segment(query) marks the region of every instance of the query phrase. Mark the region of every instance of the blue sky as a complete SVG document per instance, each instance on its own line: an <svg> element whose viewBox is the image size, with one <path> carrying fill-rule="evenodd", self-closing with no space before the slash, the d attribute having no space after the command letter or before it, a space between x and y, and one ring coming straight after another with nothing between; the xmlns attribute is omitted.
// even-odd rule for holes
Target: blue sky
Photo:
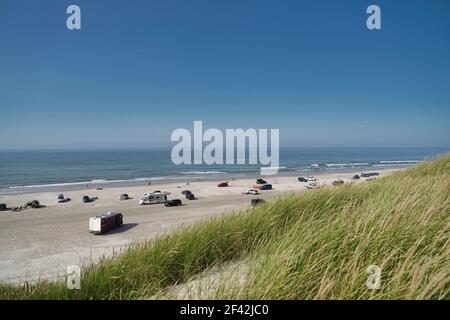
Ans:
<svg viewBox="0 0 450 320"><path fill-rule="evenodd" d="M445 0L389 1L275 1L253 0L165 1L0 0L0 149L55 148L169 148L171 130L181 127L191 129L194 120L203 120L205 127L228 128L279 128L283 147L375 147L450 146L450 2ZM69 31L66 27L66 7L77 3L82 9L82 31ZM366 7L374 3L381 7L382 30L372 32L366 28Z"/></svg>

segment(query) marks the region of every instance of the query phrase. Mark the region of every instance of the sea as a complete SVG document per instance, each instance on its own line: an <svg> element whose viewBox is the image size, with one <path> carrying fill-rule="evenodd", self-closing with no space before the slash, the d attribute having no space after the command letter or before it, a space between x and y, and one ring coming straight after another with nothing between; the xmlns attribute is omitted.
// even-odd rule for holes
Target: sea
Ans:
<svg viewBox="0 0 450 320"><path fill-rule="evenodd" d="M0 151L0 194L71 190L87 187L99 187L129 185L141 185L156 182L178 181L183 182L191 181L227 179L260 176L260 165L239 164L229 165L174 165L171 160L171 150L70 150L65 151ZM407 167L449 152L450 148L305 148L289 149L280 149L279 175L303 175L321 172L374 171L378 169Z"/></svg>

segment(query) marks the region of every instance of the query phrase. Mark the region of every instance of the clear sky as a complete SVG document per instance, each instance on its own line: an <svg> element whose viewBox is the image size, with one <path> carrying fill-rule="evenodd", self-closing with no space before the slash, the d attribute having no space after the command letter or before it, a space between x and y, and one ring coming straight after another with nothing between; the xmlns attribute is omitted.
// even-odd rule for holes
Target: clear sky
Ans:
<svg viewBox="0 0 450 320"><path fill-rule="evenodd" d="M450 147L450 0L367 1L203 0L118 1L66 0L0 0L0 149L43 148L135 148L170 147L170 133L177 128L192 128L193 120L203 120L205 127L228 128L279 128L282 147L433 146ZM82 12L82 31L69 31L66 27L66 7L78 3ZM382 29L373 31L366 29L366 9L371 3L381 6Z"/></svg>

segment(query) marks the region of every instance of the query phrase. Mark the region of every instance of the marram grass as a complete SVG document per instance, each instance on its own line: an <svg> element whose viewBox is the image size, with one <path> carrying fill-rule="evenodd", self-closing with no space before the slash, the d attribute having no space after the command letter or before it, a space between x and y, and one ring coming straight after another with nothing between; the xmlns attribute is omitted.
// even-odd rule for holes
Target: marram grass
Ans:
<svg viewBox="0 0 450 320"><path fill-rule="evenodd" d="M285 196L273 202L225 216L200 222L154 240L132 246L121 255L105 259L82 270L81 290L68 290L64 282L41 282L20 286L0 285L0 299L156 299L186 298L221 299L450 299L450 154L436 159L374 181L326 188ZM367 269L371 264L381 269L379 289L369 289L366 283L369 276Z"/></svg>

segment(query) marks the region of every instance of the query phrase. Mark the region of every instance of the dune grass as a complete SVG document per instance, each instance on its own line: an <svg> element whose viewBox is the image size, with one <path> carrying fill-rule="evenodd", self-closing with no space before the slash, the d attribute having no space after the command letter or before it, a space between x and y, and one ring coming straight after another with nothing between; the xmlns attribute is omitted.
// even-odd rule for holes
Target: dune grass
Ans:
<svg viewBox="0 0 450 320"><path fill-rule="evenodd" d="M20 286L0 285L0 299L126 299L177 298L170 290L217 266L245 261L245 267L218 277L218 284L192 296L213 299L450 299L450 154L434 160L374 181L320 189L287 196L255 208L243 210L232 215L206 220L154 240L133 246L119 256L105 259L82 270L81 290L68 290L64 282L41 282ZM365 285L369 275L366 270L371 264L381 268L380 288L372 290Z"/></svg>

